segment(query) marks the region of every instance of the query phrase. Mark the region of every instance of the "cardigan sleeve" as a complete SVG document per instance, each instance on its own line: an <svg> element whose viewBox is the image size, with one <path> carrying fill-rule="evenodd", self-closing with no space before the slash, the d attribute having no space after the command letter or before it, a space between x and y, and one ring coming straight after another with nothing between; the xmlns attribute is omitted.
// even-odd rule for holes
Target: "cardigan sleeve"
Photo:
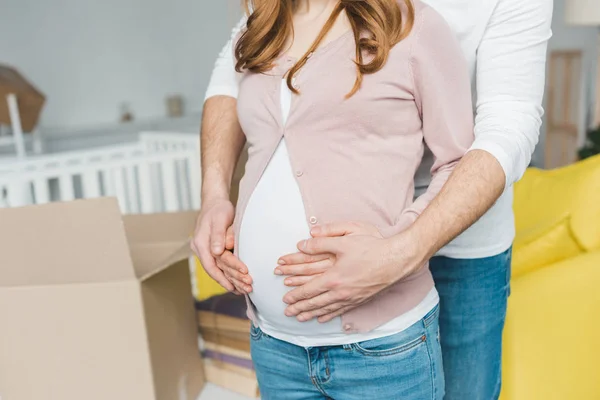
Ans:
<svg viewBox="0 0 600 400"><path fill-rule="evenodd" d="M414 98L422 120L422 129L424 140L434 156L434 163L431 169L432 180L426 192L419 197L401 215L399 225L403 228L408 227L438 194L455 167L474 141L474 122L471 90L468 65L461 48L454 34L444 19L432 8L426 7L418 17L421 22L415 24L414 40L410 61L414 84Z"/></svg>

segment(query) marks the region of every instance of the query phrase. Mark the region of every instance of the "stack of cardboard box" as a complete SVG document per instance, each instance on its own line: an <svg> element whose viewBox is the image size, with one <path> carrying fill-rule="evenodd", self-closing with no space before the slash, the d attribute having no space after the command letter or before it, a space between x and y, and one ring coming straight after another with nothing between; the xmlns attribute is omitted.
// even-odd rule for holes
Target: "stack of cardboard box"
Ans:
<svg viewBox="0 0 600 400"><path fill-rule="evenodd" d="M236 392L251 397L258 397L258 388L255 371L250 357L250 338L249 334L251 322L246 317L246 303L244 297L226 293L198 302L196 306L200 332L203 339L203 355L206 377L208 381Z"/></svg>

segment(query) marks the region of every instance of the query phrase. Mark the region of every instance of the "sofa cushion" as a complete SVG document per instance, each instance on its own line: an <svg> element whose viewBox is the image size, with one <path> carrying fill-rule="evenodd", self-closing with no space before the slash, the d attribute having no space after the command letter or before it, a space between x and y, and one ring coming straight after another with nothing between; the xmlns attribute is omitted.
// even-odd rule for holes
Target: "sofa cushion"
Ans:
<svg viewBox="0 0 600 400"><path fill-rule="evenodd" d="M509 301L503 342L502 385L502 400L585 400L600 399L600 381L598 373L598 363L600 359L600 298L597 291L600 286L600 250L559 262L513 280L511 285L512 291Z"/></svg>
<svg viewBox="0 0 600 400"><path fill-rule="evenodd" d="M195 261L195 272L194 287L196 294L196 298L198 301L202 301L214 296L223 294L227 292L227 290L221 286L208 275L200 263L197 257L194 257Z"/></svg>
<svg viewBox="0 0 600 400"><path fill-rule="evenodd" d="M600 249L600 155L557 170L544 171L532 168L527 171L523 179L515 185L515 197L514 206L517 232L523 232L534 228L551 220L555 220L557 216L571 215L570 224L573 235L581 246L588 251Z"/></svg>
<svg viewBox="0 0 600 400"><path fill-rule="evenodd" d="M583 250L578 243L572 233L570 221L571 221L570 215L567 214L553 219L548 220L517 233L514 244L512 267L512 276L515 277L525 274L539 268L577 255L583 252Z"/></svg>

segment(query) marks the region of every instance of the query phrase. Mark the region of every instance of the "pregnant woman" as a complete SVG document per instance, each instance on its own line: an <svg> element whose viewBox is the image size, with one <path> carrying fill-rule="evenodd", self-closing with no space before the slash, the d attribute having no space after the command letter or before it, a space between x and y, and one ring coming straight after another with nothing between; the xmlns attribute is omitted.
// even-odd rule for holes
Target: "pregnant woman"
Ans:
<svg viewBox="0 0 600 400"><path fill-rule="evenodd" d="M249 18L234 47L240 79L238 99L238 116L249 145L249 155L236 209L234 231L237 257L246 265L254 288L248 299L253 356L262 396L264 400L307 399L403 399L408 400L443 399L444 381L438 333L438 297L427 265L355 310L326 323L302 322L285 314L284 296L289 289L274 271L280 256L295 252L298 242L309 237L310 227L324 223L353 220L362 224L363 234L388 238L407 228L435 197L473 140L473 116L467 66L454 36L442 18L432 9L417 0L248 0ZM422 158L425 142L434 154L433 179L428 191L413 202L415 173Z"/></svg>

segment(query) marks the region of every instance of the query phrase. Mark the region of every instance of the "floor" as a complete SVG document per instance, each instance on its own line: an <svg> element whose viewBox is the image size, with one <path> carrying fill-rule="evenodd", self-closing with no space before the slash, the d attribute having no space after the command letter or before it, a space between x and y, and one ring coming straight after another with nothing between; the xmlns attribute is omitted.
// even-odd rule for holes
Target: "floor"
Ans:
<svg viewBox="0 0 600 400"><path fill-rule="evenodd" d="M208 383L204 389L201 395L197 400L250 400L251 398L240 395L221 388L212 384Z"/></svg>

